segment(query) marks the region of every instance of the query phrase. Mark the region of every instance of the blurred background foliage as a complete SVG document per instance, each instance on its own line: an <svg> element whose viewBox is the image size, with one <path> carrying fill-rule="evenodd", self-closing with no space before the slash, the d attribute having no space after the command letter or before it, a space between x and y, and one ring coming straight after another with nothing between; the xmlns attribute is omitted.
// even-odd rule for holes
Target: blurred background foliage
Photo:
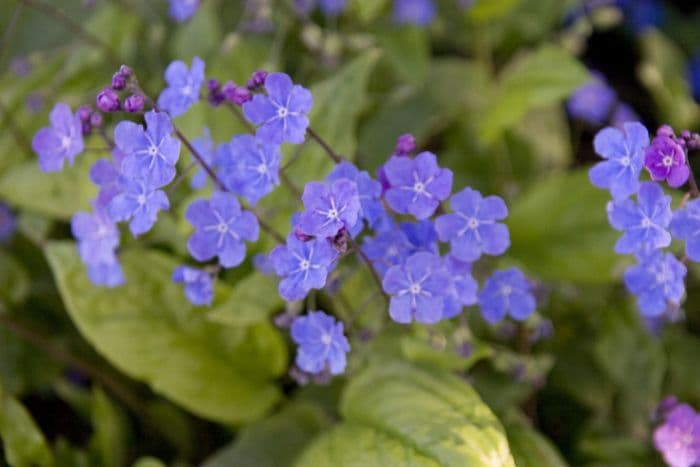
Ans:
<svg viewBox="0 0 700 467"><path fill-rule="evenodd" d="M16 212L17 232L0 247L0 431L4 461L13 466L172 466L473 465L508 465L510 454L518 466L645 466L661 464L650 442L655 407L667 393L700 407L700 307L699 268L690 267L684 318L672 323L644 323L618 280L625 262L611 251L616 236L604 217L608 194L590 186L585 171L594 157L591 141L597 129L568 116L563 101L592 78L588 69L598 70L652 131L660 122L697 131L700 116L686 68L700 48L700 11L693 1L660 1L661 15L640 26L636 6L589 8L591 2L551 0L476 0L467 7L456 0L439 0L437 18L426 28L392 24L390 0L348 0L348 10L338 18L296 15L289 1L205 0L192 20L178 25L168 17L166 1L106 0L3 0L0 7L0 198ZM187 228L180 216L191 194L184 186L175 193L173 208L144 239L125 241L123 260L129 284L109 292L89 285L70 243L69 216L87 207L95 192L86 175L91 163L105 153L99 138L91 138L75 166L57 174L40 173L29 143L55 102L90 103L122 62L132 66L146 92L156 95L163 86L162 72L172 59L190 60L196 54L207 62L207 76L243 83L255 69L284 70L315 93L312 124L335 148L372 173L388 157L398 134L410 132L455 173L455 184L502 195L508 202L513 247L502 263L518 265L537 281L542 304L536 317L519 327L508 322L491 329L471 310L464 319L432 327L414 326L400 334L378 303L363 312L352 329L353 358L348 375L327 385L298 386L287 374L292 347L270 318L283 310L283 303L270 294L276 283L244 265L218 282L215 306L205 311L188 306L169 275L184 251ZM228 112L201 103L175 121L190 139L199 136L205 124L220 143L245 130ZM330 167L317 147L306 145L290 176L297 186L324 175ZM336 296L354 299L334 312L347 318L368 295L366 279L349 271ZM285 228L290 193L279 190L262 205Z"/></svg>

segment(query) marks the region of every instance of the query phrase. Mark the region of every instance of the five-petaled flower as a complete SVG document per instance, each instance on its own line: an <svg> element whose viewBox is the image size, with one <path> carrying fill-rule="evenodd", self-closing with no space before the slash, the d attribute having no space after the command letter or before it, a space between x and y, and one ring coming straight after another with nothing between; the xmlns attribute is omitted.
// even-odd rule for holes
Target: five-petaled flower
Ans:
<svg viewBox="0 0 700 467"><path fill-rule="evenodd" d="M73 235L76 239L79 253L82 260L87 266L88 277L94 284L115 287L125 282L121 267L116 256L116 249L119 244L119 231L102 207L95 205L94 213L78 212L73 216L71 225Z"/></svg>
<svg viewBox="0 0 700 467"><path fill-rule="evenodd" d="M413 159L406 157L392 156L383 168L383 172L390 186L386 191L384 195L389 207L399 214L410 214L421 220L430 217L435 211L441 202L449 197L452 186L453 173L448 169L440 168L437 163L436 156L429 152L422 152Z"/></svg>
<svg viewBox="0 0 700 467"><path fill-rule="evenodd" d="M655 251L640 258L639 264L631 267L625 271L624 278L625 283L630 292L637 296L637 300L641 313L645 316L657 316L665 312L669 306L678 306L685 293L684 279L687 272L685 265L676 259L673 254Z"/></svg>
<svg viewBox="0 0 700 467"><path fill-rule="evenodd" d="M204 81L205 77L204 73L205 65L203 61L198 57L193 57L192 64L190 70L188 70L186 64L179 60L171 62L165 72L165 80L168 85L160 94L157 102L159 108L168 112L171 116L175 117L186 112L189 107L199 100L200 89Z"/></svg>
<svg viewBox="0 0 700 467"><path fill-rule="evenodd" d="M451 198L450 203L454 213L439 216L434 223L441 241L450 242L452 255L463 261L472 262L478 259L484 253L491 255L499 255L505 252L510 245L509 229L503 224L495 221L507 218L508 211L504 202L499 196L489 196L484 198L479 192L470 188L466 188Z"/></svg>
<svg viewBox="0 0 700 467"><path fill-rule="evenodd" d="M231 268L239 265L245 258L246 250L245 241L257 241L259 233L259 224L254 214L241 208L240 204L233 194L222 192L215 192L209 201L205 200L198 200L192 203L186 210L185 217L196 229L188 241L188 250L197 261L206 261L218 256L220 264L226 268Z"/></svg>
<svg viewBox="0 0 700 467"><path fill-rule="evenodd" d="M234 137L229 143L221 145L218 149L216 159L219 170L219 175L226 188L245 198L253 205L279 185L279 168L281 160L281 156L278 145L267 143L251 135L240 135Z"/></svg>
<svg viewBox="0 0 700 467"><path fill-rule="evenodd" d="M671 203L671 196L665 195L660 185L653 182L645 182L640 184L637 203L630 199L609 202L607 207L609 220L612 226L616 229L625 232L615 245L615 251L622 254L643 253L669 246L671 242L671 234L666 230L672 218Z"/></svg>
<svg viewBox="0 0 700 467"><path fill-rule="evenodd" d="M211 274L206 271L186 266L179 266L174 271L172 276L173 282L184 284L185 294L189 301L196 306L212 305L214 292L213 287L213 279Z"/></svg>
<svg viewBox="0 0 700 467"><path fill-rule="evenodd" d="M142 180L131 180L121 177L118 184L119 191L109 203L108 210L110 217L115 221L126 221L131 219L129 226L132 233L135 237L150 230L156 221L158 210L168 210L170 206L167 196L162 190L154 190L148 187Z"/></svg>
<svg viewBox="0 0 700 467"><path fill-rule="evenodd" d="M423 27L428 26L434 18L436 13L436 8L434 0L395 0L393 8L393 21L399 24L414 24Z"/></svg>
<svg viewBox="0 0 700 467"><path fill-rule="evenodd" d="M589 172L589 177L592 184L600 188L608 189L616 200L625 198L637 192L639 188L639 180L644 158L644 150L649 144L649 135L647 129L639 123L635 122L624 123L624 132L616 128L609 127L599 131L594 140L595 152L605 159L594 166Z"/></svg>
<svg viewBox="0 0 700 467"><path fill-rule="evenodd" d="M445 304L443 312L443 319L448 319L459 315L465 306L476 304L478 300L477 294L478 284L471 274L472 264L458 259L452 255L447 255L444 259L446 269L452 277L451 286L445 298Z"/></svg>
<svg viewBox="0 0 700 467"><path fill-rule="evenodd" d="M668 414L663 423L654 431L653 438L656 449L661 452L666 463L671 467L689 467L700 463L700 416L688 404L677 404Z"/></svg>
<svg viewBox="0 0 700 467"><path fill-rule="evenodd" d="M297 227L300 232L306 235L322 238L334 237L341 229L345 228L351 230L356 224L360 210L360 202L356 182L343 178L330 183L320 182L311 182L306 185L302 198L305 209L299 217Z"/></svg>
<svg viewBox="0 0 700 467"><path fill-rule="evenodd" d="M307 315L296 317L291 326L291 336L295 343L299 346L295 361L299 368L309 373L316 374L321 372L327 367L333 375L341 374L346 368L346 355L350 348L349 342L343 333L343 324L331 316L321 311L310 311Z"/></svg>
<svg viewBox="0 0 700 467"><path fill-rule="evenodd" d="M179 157L180 147L180 142L172 136L173 128L170 118L166 113L152 111L145 113L146 129L139 125L129 121L121 121L114 130L115 142L118 149L124 153L126 157L122 165L122 172L125 177L134 180L144 180L150 188L159 188L171 182L176 174L175 165Z"/></svg>
<svg viewBox="0 0 700 467"><path fill-rule="evenodd" d="M382 277L390 267L402 264L405 259L409 256L413 248L404 232L396 228L377 233L375 237L365 237L362 248L363 251L372 263L375 269Z"/></svg>
<svg viewBox="0 0 700 467"><path fill-rule="evenodd" d="M399 323L409 323L414 320L423 323L436 323L443 318L444 300L451 286L451 278L439 256L426 252L419 252L410 256L403 265L391 267L384 276L383 283L383 290L391 296L389 310L390 318Z"/></svg>
<svg viewBox="0 0 700 467"><path fill-rule="evenodd" d="M664 135L660 135L655 137L651 145L645 150L644 165L654 181L666 180L670 187L676 188L682 186L688 179L690 174L690 170L687 164L685 150L681 145L672 138Z"/></svg>
<svg viewBox="0 0 700 467"><path fill-rule="evenodd" d="M191 18L196 12L200 4L200 0L169 0L169 15L178 22L183 22Z"/></svg>
<svg viewBox="0 0 700 467"><path fill-rule="evenodd" d="M669 227L673 236L686 242L686 254L692 261L700 262L700 199L696 199L688 202L685 206L674 213Z"/></svg>
<svg viewBox="0 0 700 467"><path fill-rule="evenodd" d="M35 135L32 141L32 148L39 156L39 164L42 171L50 172L62 170L65 160L72 166L75 157L83 151L84 147L81 125L81 121L78 115L72 113L69 106L63 103L57 103L49 115L51 126L40 129Z"/></svg>
<svg viewBox="0 0 700 467"><path fill-rule="evenodd" d="M486 281L483 288L478 295L478 299L484 319L490 323L495 323L510 315L514 320L522 321L528 318L534 311L536 307L536 302L531 290L532 288L530 283L521 271L516 268L494 272Z"/></svg>
<svg viewBox="0 0 700 467"><path fill-rule="evenodd" d="M295 85L289 76L283 73L270 73L265 80L265 88L268 95L256 94L253 99L243 104L243 113L248 120L258 126L257 135L260 139L271 144L281 144L285 142L299 144L303 142L309 122L307 115L313 103L313 96L308 90L299 85Z"/></svg>
<svg viewBox="0 0 700 467"><path fill-rule="evenodd" d="M326 178L326 181L331 182L342 179L347 179L353 181L357 186L358 195L360 203L360 215L367 223L371 227L375 227L384 214L385 211L381 201L382 188L379 182L371 178L369 174L365 171L360 171L356 166L351 163L346 161L342 161L336 165ZM361 223L357 223L355 227L362 228Z"/></svg>
<svg viewBox="0 0 700 467"><path fill-rule="evenodd" d="M269 259L272 263L278 276L282 277L279 287L279 293L284 299L291 301L303 299L311 289L320 289L325 286L328 274L332 269L337 258L337 252L326 239L318 239L305 242L299 240L292 234L287 239L286 245L277 246L269 255Z"/></svg>

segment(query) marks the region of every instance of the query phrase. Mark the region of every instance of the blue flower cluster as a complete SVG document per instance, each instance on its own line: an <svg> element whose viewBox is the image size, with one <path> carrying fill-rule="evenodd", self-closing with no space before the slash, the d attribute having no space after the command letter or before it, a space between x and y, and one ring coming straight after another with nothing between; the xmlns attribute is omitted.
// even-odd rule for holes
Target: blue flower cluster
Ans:
<svg viewBox="0 0 700 467"><path fill-rule="evenodd" d="M395 152L379 170L377 179L336 154L309 127L309 113L313 104L313 94L283 73L255 72L244 87L209 79L207 100L213 105L229 105L251 124L251 133L232 136L230 141L216 146L206 128L201 137L191 143L173 126L172 117L186 112L201 99L200 90L205 81L205 63L195 57L190 68L178 60L170 64L165 72L166 87L155 102L143 94L131 69L123 66L112 78L112 86L98 95L98 108L104 112L140 113L144 107L126 105L133 95L153 108L143 113L144 125L126 119L115 124L112 158L98 160L91 169L90 178L100 189L91 213L77 213L73 220L73 232L93 283L114 287L125 281L116 255L120 239L117 222L127 222L134 237L147 233L155 224L159 212L171 208L164 187L176 180L181 143L187 147L199 169L189 182L194 189L204 188L210 178L215 188L209 199L196 199L185 209L185 219L194 227L187 243L188 252L199 262L217 261L201 269L182 265L173 272L172 280L183 285L186 297L196 306L211 305L214 295L214 280L220 269L237 267L247 258L247 243L257 241L263 228L281 243L255 265L280 277L279 294L288 301L303 300L312 290L325 288L330 274L345 256L355 255L364 261L389 302L388 315L397 323L433 323L458 316L466 306L480 304L485 319L493 324L509 315L516 320L526 320L537 307L531 284L517 268L494 272L481 289L472 274L472 264L484 255L501 256L511 244L508 229L501 221L509 214L504 201L496 196L485 196L468 187L452 196L453 173L439 165L437 155L426 151L415 155L415 141L411 135L399 136ZM255 205L281 183L282 143L302 144L308 136L318 141L337 164L325 179L307 183L300 198L304 208L292 216L292 225L286 239L275 233L254 213ZM337 374L344 371L349 344L343 333L343 325L324 312L312 311L292 321L292 337L299 346L296 363L303 372ZM51 128L42 129L35 138L42 169L56 170L82 150L82 117L61 103L51 115ZM134 94L121 104L117 91L128 90Z"/></svg>
<svg viewBox="0 0 700 467"><path fill-rule="evenodd" d="M665 194L661 184L654 181L639 181L645 167L652 180L665 180L672 187L679 187L690 177L694 182L687 160L687 151L696 147L698 142L695 135L684 131L678 139L667 125L661 127L652 142L646 129L640 122L625 123L622 130L609 127L599 131L594 140L595 151L606 160L595 165L589 172L591 182L596 186L610 191L613 199L608 203L607 212L611 226L622 233L615 246L616 253L634 255L638 263L624 271L624 281L628 290L636 296L640 311L646 317L656 317L679 309L685 294L686 266L671 253L663 251L671 245L673 237L686 242L686 258L695 261L700 261L700 200L696 199L685 203L676 211L672 211L671 196ZM700 198L700 192L692 188L689 197Z"/></svg>

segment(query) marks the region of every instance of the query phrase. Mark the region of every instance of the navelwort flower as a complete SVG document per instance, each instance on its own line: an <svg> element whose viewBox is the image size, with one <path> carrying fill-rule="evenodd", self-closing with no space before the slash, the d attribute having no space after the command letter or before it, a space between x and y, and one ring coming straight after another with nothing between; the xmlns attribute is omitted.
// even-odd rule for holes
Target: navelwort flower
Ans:
<svg viewBox="0 0 700 467"><path fill-rule="evenodd" d="M216 153L214 144L211 138L211 134L209 129L205 127L201 137L192 141L192 145L203 160L210 168L214 169L217 166L215 157ZM206 185L209 178L204 168L200 167L190 182L190 186L195 189L203 188ZM193 155L193 163L197 163Z"/></svg>
<svg viewBox="0 0 700 467"><path fill-rule="evenodd" d="M404 232L396 228L389 230L377 233L375 237L365 237L362 248L363 251L372 263L376 271L383 277L386 271L392 266L401 265L405 259L409 256L413 248Z"/></svg>
<svg viewBox="0 0 700 467"><path fill-rule="evenodd" d="M337 258L337 253L327 240L320 239L303 242L299 240L292 234L288 237L285 245L277 246L269 255L269 259L272 263L278 276L282 278L279 287L279 293L284 299L291 301L303 299L311 289L320 289L325 286L328 274L332 270L334 263Z"/></svg>
<svg viewBox="0 0 700 467"><path fill-rule="evenodd" d="M327 367L333 375L341 374L346 368L346 355L350 348L349 342L343 333L343 324L331 316L321 311L310 311L307 315L298 317L293 322L291 328L291 336L295 343L299 346L295 361L298 367L309 373L316 374L321 372Z"/></svg>
<svg viewBox="0 0 700 467"><path fill-rule="evenodd" d="M436 8L433 0L394 0L393 11L393 21L399 24L413 24L424 27L429 25L433 20L436 14Z"/></svg>
<svg viewBox="0 0 700 467"><path fill-rule="evenodd" d="M226 188L245 198L253 205L273 190L275 186L279 185L279 168L281 161L279 146L267 143L251 135L237 135L229 143L221 145L218 149L216 159L219 170L219 175Z"/></svg>
<svg viewBox="0 0 700 467"><path fill-rule="evenodd" d="M383 168L383 172L390 186L386 191L384 195L389 207L396 212L402 214L411 214L420 220L429 218L436 210L440 202L448 198L451 193L453 173L448 169L438 167L436 156L429 152L422 152L413 159L406 157L392 156Z"/></svg>
<svg viewBox="0 0 700 467"><path fill-rule="evenodd" d="M381 202L382 187L379 182L371 178L369 174L365 171L360 171L356 166L351 163L346 161L342 161L336 165L326 178L326 181L331 182L342 179L346 179L355 182L361 207L359 215L365 220L370 227L374 227L379 221L385 212L384 208Z"/></svg>
<svg viewBox="0 0 700 467"><path fill-rule="evenodd" d="M255 95L252 100L243 104L243 113L250 122L258 126L257 135L260 139L271 144L281 144L286 142L296 144L303 143L309 122L307 115L313 103L313 96L308 90L299 85L295 85L289 76L283 73L272 73L266 76L264 85L267 95L259 94Z"/></svg>
<svg viewBox="0 0 700 467"><path fill-rule="evenodd" d="M660 135L655 137L651 144L645 151L644 164L645 167L654 181L666 180L670 187L677 188L683 185L688 179L690 174L690 170L686 162L686 157L684 148L672 138L664 135Z"/></svg>
<svg viewBox="0 0 700 467"><path fill-rule="evenodd" d="M92 214L81 212L74 215L71 223L73 235L76 239L79 253L82 260L86 265L88 277L94 284L115 287L125 282L121 267L116 256L115 250L119 244L119 233L116 226L100 206L95 206L95 212Z"/></svg>
<svg viewBox="0 0 700 467"><path fill-rule="evenodd" d="M700 262L700 199L696 199L690 201L681 209L674 213L669 227L673 236L686 242L685 250L687 257L694 261Z"/></svg>
<svg viewBox="0 0 700 467"><path fill-rule="evenodd" d="M666 229L669 225L672 215L671 206L671 197L665 194L660 186L653 182L645 182L640 184L637 203L629 199L609 202L607 208L610 223L616 229L624 232L615 245L615 252L624 254L644 253L669 246L671 242L671 235Z"/></svg>
<svg viewBox="0 0 700 467"><path fill-rule="evenodd" d="M597 187L610 190L613 199L621 199L629 196L637 192L639 188L639 178L643 164L645 148L649 145L649 135L647 129L639 123L634 122L624 124L624 132L616 128L608 127L597 133L594 140L594 146L596 153L607 160L598 163L589 171L590 182Z"/></svg>
<svg viewBox="0 0 700 467"><path fill-rule="evenodd" d="M503 224L495 221L507 218L508 211L504 201L500 197L494 196L483 197L479 192L470 188L466 188L450 198L450 207L456 212L437 217L435 221L435 227L442 242L450 242L452 255L463 261L472 262L478 259L484 253L491 255L499 255L505 252L510 245L509 229Z"/></svg>
<svg viewBox="0 0 700 467"><path fill-rule="evenodd" d="M171 182L176 174L175 165L179 157L180 143L176 138L172 137L173 127L170 118L166 113L152 111L145 113L146 129L139 125L129 121L121 121L114 130L114 137L117 148L127 155L122 165L122 172L125 177L134 180L144 180L150 188L159 188Z"/></svg>
<svg viewBox="0 0 700 467"><path fill-rule="evenodd" d="M357 222L360 209L360 202L356 183L350 180L342 178L333 182L311 182L306 185L302 198L305 208L299 217L297 227L302 234L322 238L334 237L342 228L351 230Z"/></svg>
<svg viewBox="0 0 700 467"><path fill-rule="evenodd" d="M122 177L118 184L120 192L113 197L108 206L109 215L115 221L126 221L131 219L129 226L130 230L135 237L150 230L156 221L158 210L168 210L170 206L167 196L162 190L154 190L148 187L144 181L137 180L133 181Z"/></svg>
<svg viewBox="0 0 700 467"><path fill-rule="evenodd" d="M522 272L516 268L511 268L506 270L494 272L487 280L483 288L478 295L479 304L484 318L489 323L495 323L510 315L514 320L523 321L533 313L536 307L536 302L531 290L531 285Z"/></svg>
<svg viewBox="0 0 700 467"><path fill-rule="evenodd" d="M391 267L384 276L383 283L383 290L391 296L389 312L391 318L398 323L409 323L414 320L423 323L435 323L441 320L443 316L445 298L451 286L451 278L439 256L425 252L418 252L409 257L403 265Z"/></svg>
<svg viewBox="0 0 700 467"><path fill-rule="evenodd" d="M438 235L435 229L433 221L429 219L412 222L407 221L403 222L399 225L399 230L405 234L411 247L409 253L410 254L421 251L425 251L437 254L439 253L438 239Z"/></svg>
<svg viewBox="0 0 700 467"><path fill-rule="evenodd" d="M189 70L184 62L178 60L170 63L165 72L165 80L168 85L161 93L158 98L158 107L168 112L171 116L175 117L186 112L189 107L199 100L199 92L205 78L204 74L205 64L199 57L194 57L192 61L191 69Z"/></svg>
<svg viewBox="0 0 700 467"><path fill-rule="evenodd" d="M63 103L57 103L49 115L49 119L51 126L40 129L35 135L32 141L32 148L39 156L39 166L43 172L52 172L61 170L66 161L72 166L76 156L82 152L84 148L83 138L81 128L81 121L78 115L72 113L69 106Z"/></svg>
<svg viewBox="0 0 700 467"><path fill-rule="evenodd" d="M673 254L656 251L641 258L638 264L625 271L624 278L625 283L630 292L637 296L638 305L642 314L646 316L657 316L663 313L670 306L678 307L685 293L684 279L687 272L685 265L677 260Z"/></svg>
<svg viewBox="0 0 700 467"><path fill-rule="evenodd" d="M666 463L671 467L690 467L700 462L700 416L688 404L679 404L670 411L665 420L654 432L653 437L655 448L661 452Z"/></svg>
<svg viewBox="0 0 700 467"><path fill-rule="evenodd" d="M200 4L200 0L169 0L169 15L178 22L183 22L191 18L196 12Z"/></svg>
<svg viewBox="0 0 700 467"><path fill-rule="evenodd" d="M209 201L205 200L199 200L192 203L186 210L185 217L196 229L188 241L188 250L197 261L206 261L218 256L220 264L226 268L231 268L239 265L245 258L246 250L245 241L257 241L259 233L259 225L256 217L250 211L242 210L239 202L233 194L222 192L215 192Z"/></svg>
<svg viewBox="0 0 700 467"><path fill-rule="evenodd" d="M198 269L186 266L179 266L174 270L172 278L175 283L180 283L185 285L185 294L188 299L193 305L200 306L210 305L213 301L213 278L208 272Z"/></svg>
<svg viewBox="0 0 700 467"><path fill-rule="evenodd" d="M125 157L123 153L115 148L112 152L112 156L111 160L105 159L100 159L94 162L90 169L89 176L90 180L96 185L100 187L97 197L96 202L100 207L106 207L111 201L120 191L118 183L120 176L122 175L121 168L122 163Z"/></svg>
<svg viewBox="0 0 700 467"><path fill-rule="evenodd" d="M478 285L471 273L471 264L459 260L452 255L447 255L444 259L446 270L452 276L451 285L445 298L445 304L443 312L443 319L448 319L459 315L465 306L476 304L478 300L477 293L478 289Z"/></svg>
<svg viewBox="0 0 700 467"><path fill-rule="evenodd" d="M617 101L617 94L608 84L603 75L596 71L591 72L592 79L574 92L567 102L566 106L570 115L591 125L598 126L603 125L608 119L611 113L613 107Z"/></svg>

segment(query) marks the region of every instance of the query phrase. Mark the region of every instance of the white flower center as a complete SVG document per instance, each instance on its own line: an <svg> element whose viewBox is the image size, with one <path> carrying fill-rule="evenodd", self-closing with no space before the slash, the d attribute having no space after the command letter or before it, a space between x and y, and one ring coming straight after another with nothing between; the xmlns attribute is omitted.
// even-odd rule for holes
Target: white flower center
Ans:
<svg viewBox="0 0 700 467"><path fill-rule="evenodd" d="M338 212L335 208L331 208L327 213L327 217L330 219L337 219L338 217Z"/></svg>
<svg viewBox="0 0 700 467"><path fill-rule="evenodd" d="M143 194L139 194L137 198L137 203L140 205L144 205L146 202L146 196Z"/></svg>
<svg viewBox="0 0 700 467"><path fill-rule="evenodd" d="M151 145L148 149L148 154L151 156L156 156L158 153L158 149L155 145Z"/></svg>
<svg viewBox="0 0 700 467"><path fill-rule="evenodd" d="M332 341L332 338L330 334L324 333L321 337L321 342L325 345L330 345Z"/></svg>
<svg viewBox="0 0 700 467"><path fill-rule="evenodd" d="M261 163L261 164L257 166L257 172L262 175L267 173L267 166L263 163Z"/></svg>
<svg viewBox="0 0 700 467"><path fill-rule="evenodd" d="M310 263L308 260L304 259L300 262L300 269L304 270L308 270L310 267Z"/></svg>
<svg viewBox="0 0 700 467"><path fill-rule="evenodd" d="M671 156L667 155L663 157L662 162L663 166L666 167L671 167L673 164L673 159Z"/></svg>
<svg viewBox="0 0 700 467"><path fill-rule="evenodd" d="M620 159L621 166L622 165L626 167L630 165L631 164L631 160L629 156L625 156Z"/></svg>
<svg viewBox="0 0 700 467"><path fill-rule="evenodd" d="M472 217L467 220L467 225L469 229L476 229L479 225L480 224L478 220L476 218Z"/></svg>
<svg viewBox="0 0 700 467"><path fill-rule="evenodd" d="M423 193L425 190L425 185L421 182L416 182L413 187L413 190L418 193Z"/></svg>
<svg viewBox="0 0 700 467"><path fill-rule="evenodd" d="M421 285L417 283L414 283L410 285L410 292L415 295L419 294L422 290Z"/></svg>
<svg viewBox="0 0 700 467"><path fill-rule="evenodd" d="M64 135L62 136L61 137L61 148L63 149L67 149L70 147L71 143L71 138L65 135Z"/></svg>
<svg viewBox="0 0 700 467"><path fill-rule="evenodd" d="M506 285L505 285L501 287L501 294L505 296L507 296L511 294L512 293L512 289L510 286Z"/></svg>
<svg viewBox="0 0 700 467"><path fill-rule="evenodd" d="M182 94L186 96L190 96L191 95L193 90L191 85L189 83L188 85L182 88L181 90Z"/></svg>
<svg viewBox="0 0 700 467"><path fill-rule="evenodd" d="M644 218L642 221L641 225L646 228L650 227L652 225L651 221L647 218Z"/></svg>
<svg viewBox="0 0 700 467"><path fill-rule="evenodd" d="M285 118L288 114L288 109L284 107L279 107L277 113L279 118Z"/></svg>
<svg viewBox="0 0 700 467"><path fill-rule="evenodd" d="M223 223L218 224L217 227L217 231L222 234L226 233L228 230L228 225L222 222Z"/></svg>
<svg viewBox="0 0 700 467"><path fill-rule="evenodd" d="M398 255L398 250L395 246L391 245L387 250L387 256L392 257L394 257Z"/></svg>

